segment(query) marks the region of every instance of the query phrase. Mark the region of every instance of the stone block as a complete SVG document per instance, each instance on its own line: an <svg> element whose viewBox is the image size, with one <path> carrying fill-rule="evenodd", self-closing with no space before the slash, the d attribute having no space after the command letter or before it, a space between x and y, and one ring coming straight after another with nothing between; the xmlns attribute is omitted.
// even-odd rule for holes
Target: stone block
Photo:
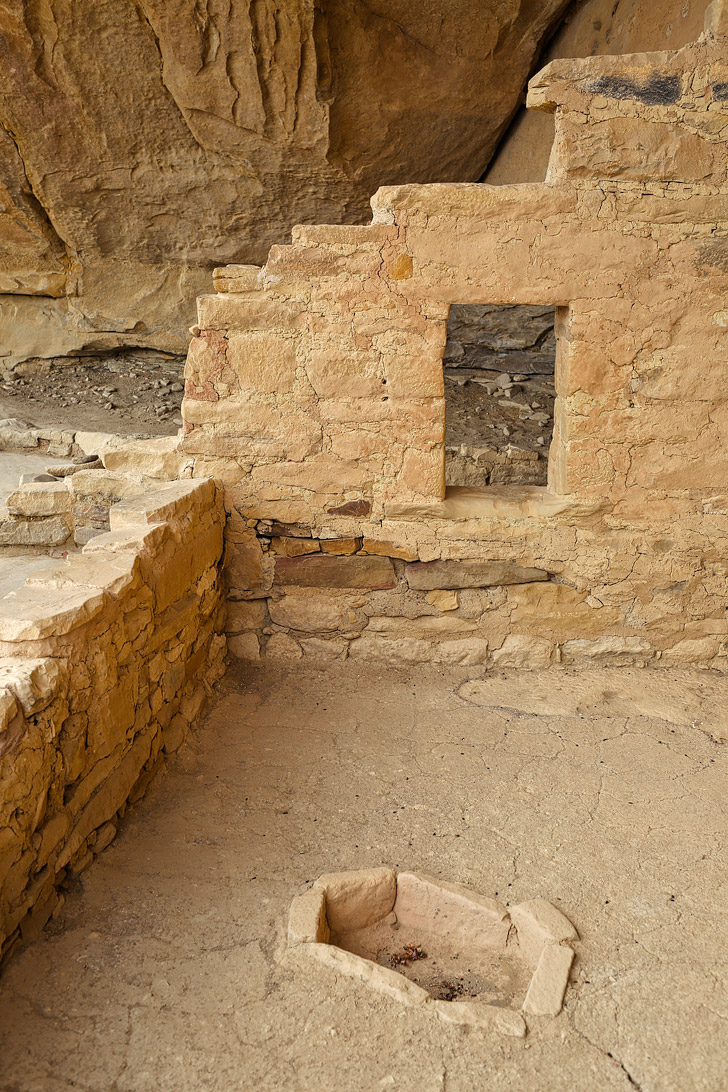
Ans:
<svg viewBox="0 0 728 1092"><path fill-rule="evenodd" d="M300 644L303 651L304 657L314 662L325 662L333 660L341 660L345 658L348 650L348 641L344 639L315 637L301 639Z"/></svg>
<svg viewBox="0 0 728 1092"><path fill-rule="evenodd" d="M284 586L347 588L387 589L396 587L397 580L391 561L385 557L343 556L326 556L316 555L299 558L277 558L275 564L275 583Z"/></svg>
<svg viewBox="0 0 728 1092"><path fill-rule="evenodd" d="M267 659L286 661L294 661L302 658L303 653L301 647L296 640L284 633L275 633L269 639L265 648L265 655Z"/></svg>
<svg viewBox="0 0 728 1092"><path fill-rule="evenodd" d="M319 887L315 886L293 900L289 914L288 927L288 946L295 946L302 943L327 943L329 939L329 928L326 916L326 904L324 891Z"/></svg>
<svg viewBox="0 0 728 1092"><path fill-rule="evenodd" d="M444 560L407 564L405 571L405 577L410 588L418 590L454 590L462 588L479 588L497 585L519 584L548 580L549 574L542 569L525 567L506 561L488 561L476 559L461 560Z"/></svg>
<svg viewBox="0 0 728 1092"><path fill-rule="evenodd" d="M230 368L237 376L241 389L282 396L294 388L296 369L296 339L282 338L273 333L247 330L243 333L231 333L228 338L227 361Z"/></svg>
<svg viewBox="0 0 728 1092"><path fill-rule="evenodd" d="M5 509L0 509L0 545L13 546L60 546L68 540L72 533L72 520L69 512L43 518L31 519L10 516Z"/></svg>
<svg viewBox="0 0 728 1092"><path fill-rule="evenodd" d="M454 614L426 614L420 610L417 617L400 617L387 615L370 617L366 633L372 633L423 638L429 640L436 640L458 634L470 633L476 629L476 622Z"/></svg>
<svg viewBox="0 0 728 1092"><path fill-rule="evenodd" d="M139 574L140 568L138 556L132 552L100 553L89 555L70 555L66 560L34 573L26 581L28 588L36 585L61 589L93 588L106 590L115 595L119 595L137 586L140 578Z"/></svg>
<svg viewBox="0 0 728 1092"><path fill-rule="evenodd" d="M343 974L355 978L381 993L406 1004L422 1005L429 1002L429 994L424 989L389 967L384 967L364 958L326 943L300 945L299 950L313 956L322 963L330 967L338 974Z"/></svg>
<svg viewBox="0 0 728 1092"><path fill-rule="evenodd" d="M351 555L355 553L359 550L361 543L361 538L350 538L324 539L320 540L320 551L325 554L342 555Z"/></svg>
<svg viewBox="0 0 728 1092"><path fill-rule="evenodd" d="M177 750L183 742L188 732L188 724L184 717L178 714L171 718L170 722L163 730L162 735L163 745L165 752L171 753Z"/></svg>
<svg viewBox="0 0 728 1092"><path fill-rule="evenodd" d="M225 632L229 635L244 633L261 628L267 620L267 602L264 598L260 600L229 601L227 605L227 617Z"/></svg>
<svg viewBox="0 0 728 1092"><path fill-rule="evenodd" d="M168 480L191 476L193 461L189 455L179 449L179 442L176 436L170 437L158 437L126 443L107 450L103 456L103 463L106 469L115 473L128 473L141 474L148 478Z"/></svg>
<svg viewBox="0 0 728 1092"><path fill-rule="evenodd" d="M562 656L564 664L584 659L609 665L641 663L653 658L655 650L645 638L610 635L600 637L593 640L577 639L567 641L562 647Z"/></svg>
<svg viewBox="0 0 728 1092"><path fill-rule="evenodd" d="M527 1025L519 1013L509 1009L477 1002L455 1002L433 1001L430 1006L439 1018L446 1023L477 1028L483 1031L494 1031L517 1038L525 1038Z"/></svg>
<svg viewBox="0 0 728 1092"><path fill-rule="evenodd" d="M253 265L239 265L232 264L213 269L213 284L217 293L243 293L260 291L261 287L260 276L262 267Z"/></svg>
<svg viewBox="0 0 728 1092"><path fill-rule="evenodd" d="M467 665L483 664L487 662L489 645L487 640L475 636L458 640L441 641L433 646L432 658L434 662Z"/></svg>
<svg viewBox="0 0 728 1092"><path fill-rule="evenodd" d="M426 596L426 600L442 612L449 612L457 609L459 605L459 599L458 592L453 590L436 590L427 592Z"/></svg>
<svg viewBox="0 0 728 1092"><path fill-rule="evenodd" d="M438 930L445 932L454 942L467 946L501 949L505 947L511 923L506 907L497 900L480 895L463 887L427 876L408 872L400 872L397 877L397 893L393 909L399 925L414 932L432 927L433 916L437 919Z"/></svg>
<svg viewBox="0 0 728 1092"><path fill-rule="evenodd" d="M544 638L518 634L509 634L499 649L494 649L492 653L493 665L502 668L521 668L536 669L546 667L552 662L556 645Z"/></svg>
<svg viewBox="0 0 728 1092"><path fill-rule="evenodd" d="M8 510L12 515L36 518L71 512L72 504L72 495L65 482L29 482L10 494L5 501Z"/></svg>
<svg viewBox="0 0 728 1092"><path fill-rule="evenodd" d="M116 836L117 832L117 827L114 822L108 821L96 830L89 838L89 844L96 856L110 845Z"/></svg>
<svg viewBox="0 0 728 1092"><path fill-rule="evenodd" d="M47 589L36 586L20 588L13 600L5 600L0 618L0 641L37 641L49 637L59 637L99 616L108 601L107 595L100 590L87 588Z"/></svg>
<svg viewBox="0 0 728 1092"><path fill-rule="evenodd" d="M327 922L334 933L366 927L386 917L394 907L397 888L394 870L382 867L347 872L326 874L317 879L314 887L325 892Z"/></svg>
<svg viewBox="0 0 728 1092"><path fill-rule="evenodd" d="M561 1010L574 954L570 947L558 944L547 944L541 952L536 969L529 985L523 1007L524 1012L531 1015L557 1015Z"/></svg>
<svg viewBox="0 0 728 1092"><path fill-rule="evenodd" d="M517 930L519 947L529 965L535 969L539 961L543 950L547 945L557 945L563 942L579 939L577 931L570 921L555 907L545 899L537 898L519 904L510 908L510 916Z"/></svg>
<svg viewBox="0 0 728 1092"><path fill-rule="evenodd" d="M258 637L253 633L245 633L228 637L227 644L228 651L233 658L244 660L260 660L260 646Z"/></svg>
<svg viewBox="0 0 728 1092"><path fill-rule="evenodd" d="M292 557L305 555L320 552L321 548L319 542L315 540L297 537L274 537L271 542L271 547L273 552L281 556Z"/></svg>
<svg viewBox="0 0 728 1092"><path fill-rule="evenodd" d="M291 629L312 633L347 630L356 622L356 604L361 605L361 598L328 592L323 590L304 588L291 588L282 598L269 600L269 611L271 619L275 624Z"/></svg>
<svg viewBox="0 0 728 1092"><path fill-rule="evenodd" d="M306 364L307 375L318 397L323 398L355 397L371 399L381 397L382 387L381 367L378 354L373 352L363 352L355 355L335 350L322 350L310 355Z"/></svg>
<svg viewBox="0 0 728 1092"><path fill-rule="evenodd" d="M35 715L48 706L60 689L67 681L68 673L66 663L57 659L36 659L7 657L0 660L0 689L15 696L22 709L24 716L29 717ZM8 707L6 702L2 712L8 712ZM11 715L14 711L11 704L9 708Z"/></svg>
<svg viewBox="0 0 728 1092"><path fill-rule="evenodd" d="M396 544L390 541L374 539L364 535L360 552L367 555L378 555L401 559L407 561L416 561L418 557L417 548Z"/></svg>
<svg viewBox="0 0 728 1092"><path fill-rule="evenodd" d="M433 647L429 642L410 637L405 637L390 639L376 635L366 634L350 642L349 657L356 660L390 663L414 663L429 662L433 657Z"/></svg>
<svg viewBox="0 0 728 1092"><path fill-rule="evenodd" d="M196 480L176 481L162 484L135 497L128 498L112 506L110 513L111 530L121 530L129 527L149 525L168 522L172 524L179 523L194 512L200 512L213 507L215 492L214 482L204 479Z"/></svg>

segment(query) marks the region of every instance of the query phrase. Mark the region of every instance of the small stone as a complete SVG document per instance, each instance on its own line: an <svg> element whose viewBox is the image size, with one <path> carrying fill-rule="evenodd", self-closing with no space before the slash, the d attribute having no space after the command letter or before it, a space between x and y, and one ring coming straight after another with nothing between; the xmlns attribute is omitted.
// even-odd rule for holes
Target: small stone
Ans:
<svg viewBox="0 0 728 1092"><path fill-rule="evenodd" d="M176 751L180 746L184 740L188 730L188 725L184 718L178 713L172 719L167 727L163 730L162 737L165 752L170 753Z"/></svg>
<svg viewBox="0 0 728 1092"><path fill-rule="evenodd" d="M97 829L94 840L89 839L94 855L97 855L110 845L116 836L117 832L116 824L109 820Z"/></svg>
<svg viewBox="0 0 728 1092"><path fill-rule="evenodd" d="M546 945L542 951L523 1004L523 1011L531 1015L543 1015L556 1016L561 1010L574 954L573 950L568 946L551 943Z"/></svg>
<svg viewBox="0 0 728 1092"><path fill-rule="evenodd" d="M457 609L459 605L459 596L457 591L453 590L433 590L426 594L426 600L442 612L452 611Z"/></svg>

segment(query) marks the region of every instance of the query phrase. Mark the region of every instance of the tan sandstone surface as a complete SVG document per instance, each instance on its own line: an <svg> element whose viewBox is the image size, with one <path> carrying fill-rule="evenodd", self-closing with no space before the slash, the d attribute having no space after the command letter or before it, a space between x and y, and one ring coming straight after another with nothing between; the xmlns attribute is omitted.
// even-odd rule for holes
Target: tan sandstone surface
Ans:
<svg viewBox="0 0 728 1092"><path fill-rule="evenodd" d="M366 219L370 194L383 182L478 179L487 164L541 47L568 0L505 0L501 3L378 0L346 5L299 0L222 3L187 0L120 0L112 4L75 0L73 4L11 3L0 10L0 363L129 345L184 351L195 295L204 288L214 263L262 260L271 243L287 241L292 224L311 221L356 222Z"/></svg>
<svg viewBox="0 0 728 1092"><path fill-rule="evenodd" d="M540 65L556 59L625 54L679 48L694 40L701 32L709 0L605 0L586 0L570 8L564 21L540 59ZM487 184L498 185L541 181L545 177L554 136L553 120L546 114L521 107L508 130L484 177Z"/></svg>
<svg viewBox="0 0 728 1092"><path fill-rule="evenodd" d="M633 696L661 690L661 672L623 670L620 707L608 708L612 681L598 671L548 673L558 692L542 712L533 712L528 674L513 672L473 679L460 669L379 670L355 665L288 670L270 664L227 673L216 705L193 744L173 759L143 802L128 812L117 839L78 880L43 938L11 960L0 981L0 1088L5 1092L253 1092L467 1092L486 1088L495 1092L714 1092L726 1086L726 932L726 751L689 722L725 700L724 683L713 680L704 697L671 718L624 705ZM577 954L560 1016L527 1017L525 1039L443 1024L424 1008L406 1007L285 947L290 902L325 872L381 865L430 874L510 905L541 897L561 908L578 931ZM585 693L607 698L599 712L576 711ZM483 705L468 698L484 681L492 688ZM674 676L687 693L691 675Z"/></svg>

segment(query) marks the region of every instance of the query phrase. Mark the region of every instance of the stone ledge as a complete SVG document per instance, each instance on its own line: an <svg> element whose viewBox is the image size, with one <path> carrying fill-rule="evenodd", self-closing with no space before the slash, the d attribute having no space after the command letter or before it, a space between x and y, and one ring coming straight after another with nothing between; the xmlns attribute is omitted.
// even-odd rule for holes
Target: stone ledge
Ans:
<svg viewBox="0 0 728 1092"><path fill-rule="evenodd" d="M550 574L541 568L526 567L507 561L496 561L473 559L467 559L461 561L445 560L426 562L417 562L406 565L405 578L411 589L428 591L443 590L455 590L547 581Z"/></svg>
<svg viewBox="0 0 728 1092"><path fill-rule="evenodd" d="M385 502L385 517L394 520L418 520L424 518L448 520L499 519L551 518L565 514L590 514L595 510L594 506L587 506L573 498L551 493L547 488L538 486L512 487L492 487L488 488L448 487L445 500L428 502Z"/></svg>

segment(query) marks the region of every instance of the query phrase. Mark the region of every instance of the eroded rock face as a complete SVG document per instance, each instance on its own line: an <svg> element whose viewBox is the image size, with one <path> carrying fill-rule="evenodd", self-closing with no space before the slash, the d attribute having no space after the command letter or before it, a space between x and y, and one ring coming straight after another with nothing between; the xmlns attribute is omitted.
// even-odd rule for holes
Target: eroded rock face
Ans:
<svg viewBox="0 0 728 1092"><path fill-rule="evenodd" d="M477 0L357 0L220 2L211 0L119 0L111 5L89 0L60 5L14 2L0 14L0 362L135 344L183 352L196 294L208 286L212 265L263 260L271 243L285 241L293 223L367 221L370 194L382 183L476 180L485 168L543 41L567 0L505 0L496 7Z"/></svg>
<svg viewBox="0 0 728 1092"><path fill-rule="evenodd" d="M679 48L696 39L702 31L708 0L622 0L616 5L613 0L587 0L582 4L573 5L542 59L544 64L555 59L624 54ZM528 109L524 106L519 111L484 180L495 185L542 181L545 177L554 136L553 116Z"/></svg>

